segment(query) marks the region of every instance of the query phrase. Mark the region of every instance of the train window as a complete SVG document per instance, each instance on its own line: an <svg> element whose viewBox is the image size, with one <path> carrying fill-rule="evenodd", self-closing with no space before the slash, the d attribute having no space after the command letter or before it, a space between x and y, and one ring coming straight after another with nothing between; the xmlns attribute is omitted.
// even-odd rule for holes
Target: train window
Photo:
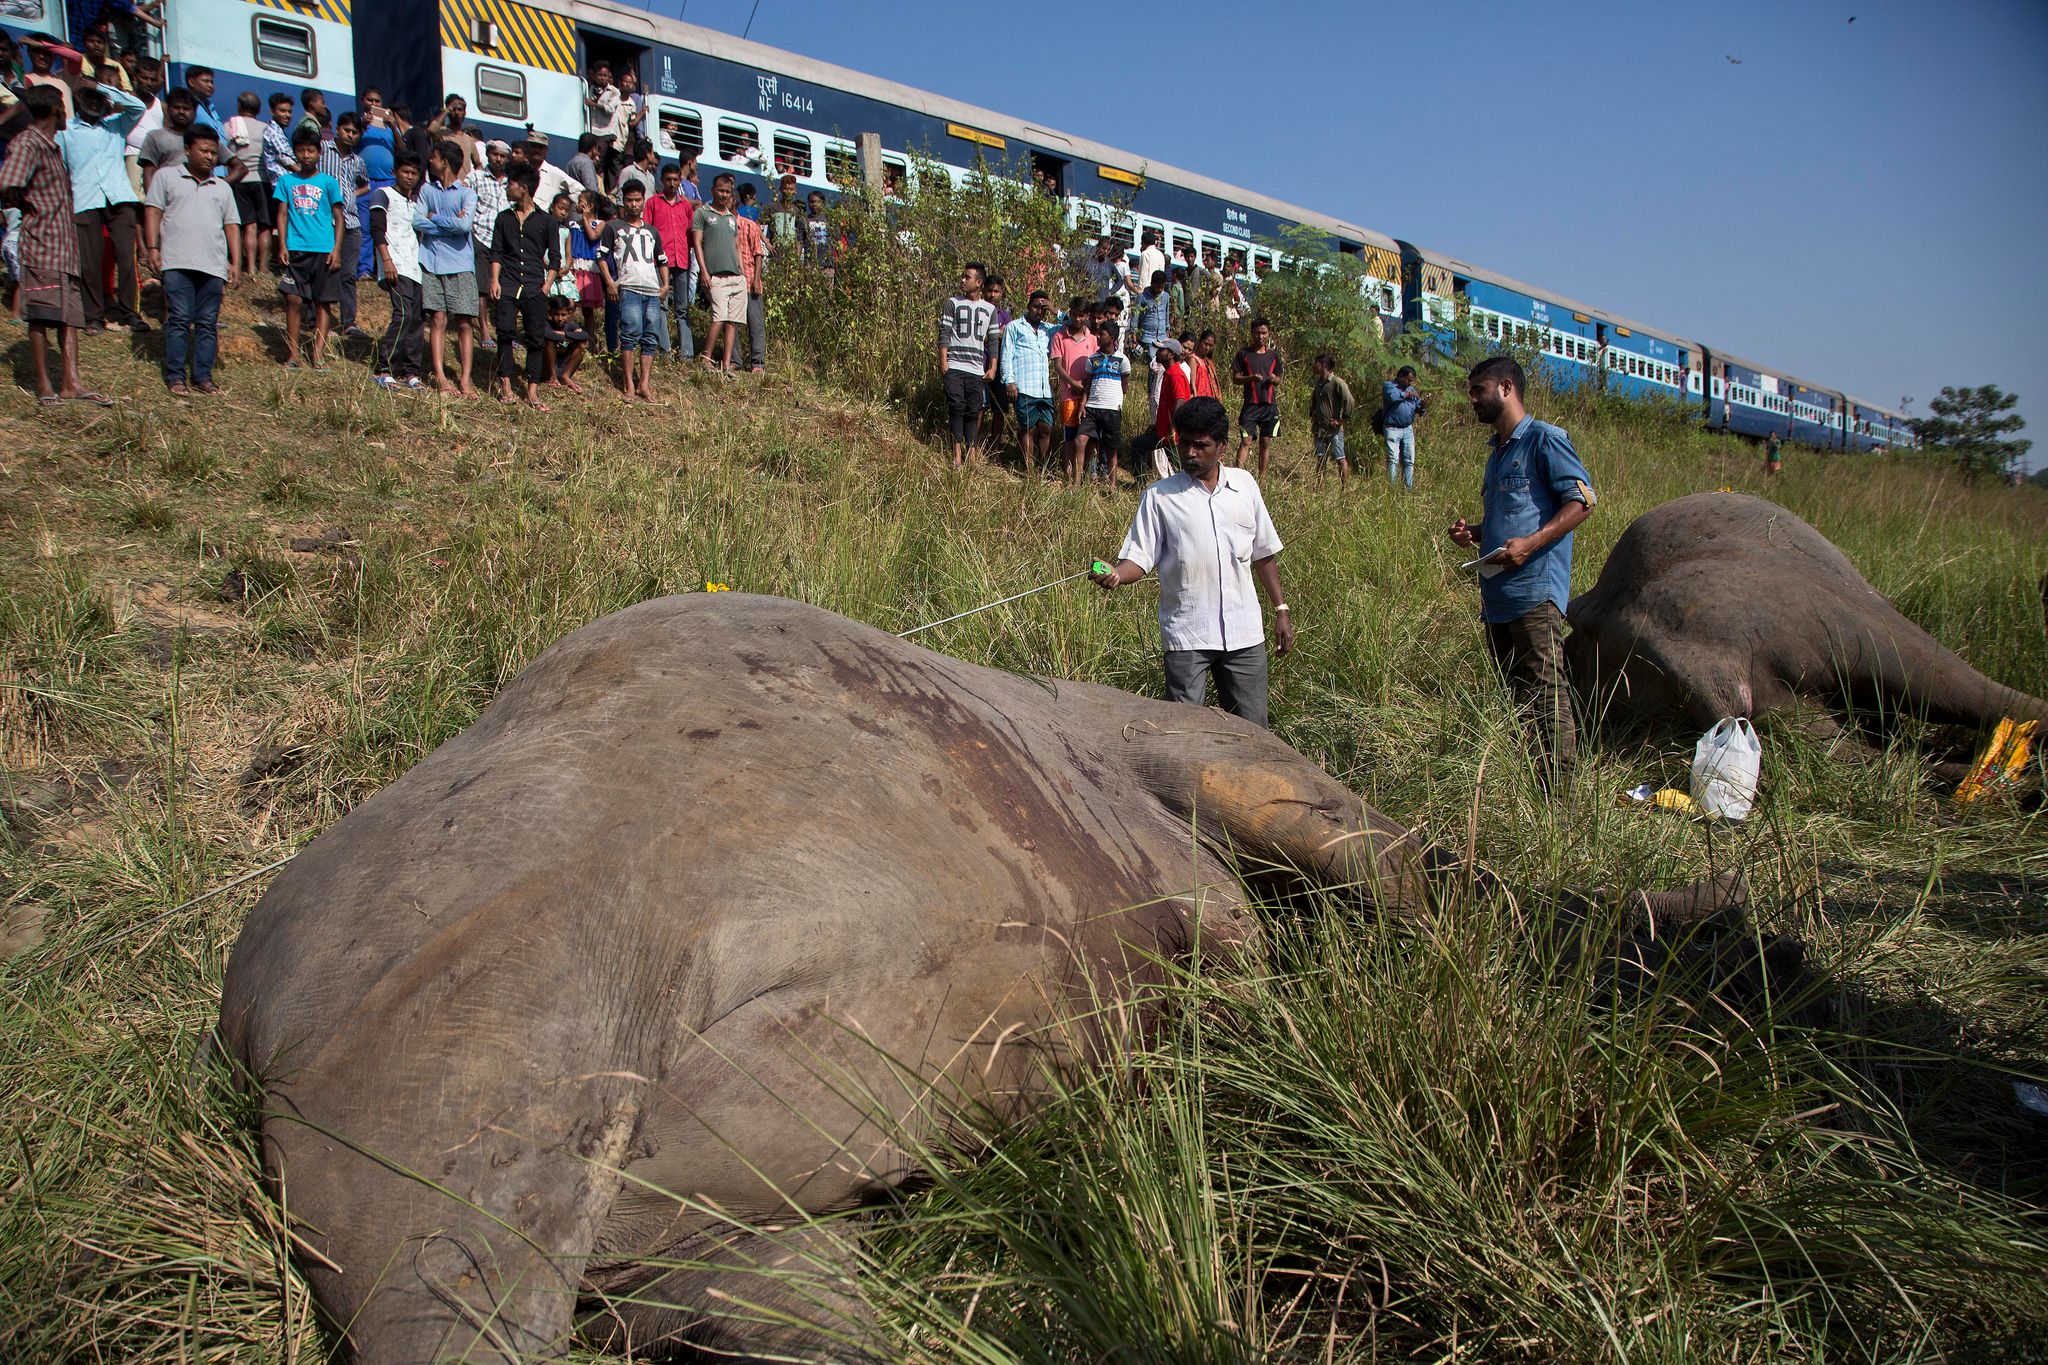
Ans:
<svg viewBox="0 0 2048 1365"><path fill-rule="evenodd" d="M793 174L806 179L812 178L814 170L814 155L812 145L808 137L796 133L777 131L773 138L774 169L777 175Z"/></svg>
<svg viewBox="0 0 2048 1365"><path fill-rule="evenodd" d="M521 72L510 68L480 64L475 70L475 87L476 107L479 113L505 119L525 120L528 110L525 75Z"/></svg>
<svg viewBox="0 0 2048 1365"><path fill-rule="evenodd" d="M1220 269L1222 254L1220 243L1215 239L1205 237L1201 240L1200 257L1204 266L1211 269Z"/></svg>
<svg viewBox="0 0 2048 1365"><path fill-rule="evenodd" d="M1129 219L1123 219L1110 227L1108 234L1116 244L1128 252L1135 248L1136 234L1135 226Z"/></svg>
<svg viewBox="0 0 2048 1365"><path fill-rule="evenodd" d="M1181 229L1173 229L1170 234L1169 256L1174 260L1179 260L1184 249L1191 249L1194 245L1194 238L1192 233Z"/></svg>
<svg viewBox="0 0 2048 1365"><path fill-rule="evenodd" d="M284 19L258 15L252 19L252 47L255 64L261 69L304 78L312 78L317 72L316 39L309 25Z"/></svg>
<svg viewBox="0 0 2048 1365"><path fill-rule="evenodd" d="M825 147L824 162L827 180L836 185L851 185L860 181L861 175L857 150L850 144L839 142L828 142Z"/></svg>
<svg viewBox="0 0 2048 1365"><path fill-rule="evenodd" d="M1233 250L1229 254L1227 260L1228 268L1232 274L1242 274L1246 268L1246 256L1243 250Z"/></svg>
<svg viewBox="0 0 2048 1365"><path fill-rule="evenodd" d="M743 162L758 158L759 152L758 128L750 123L721 118L718 124L718 158L730 162Z"/></svg>
<svg viewBox="0 0 2048 1365"><path fill-rule="evenodd" d="M883 159L883 169L884 191L886 196L900 196L904 191L908 173L906 164L901 158L885 155Z"/></svg>
<svg viewBox="0 0 2048 1365"><path fill-rule="evenodd" d="M680 160L701 155L704 145L702 116L695 110L660 106L657 111L657 127L659 138L668 145L660 149L673 154Z"/></svg>

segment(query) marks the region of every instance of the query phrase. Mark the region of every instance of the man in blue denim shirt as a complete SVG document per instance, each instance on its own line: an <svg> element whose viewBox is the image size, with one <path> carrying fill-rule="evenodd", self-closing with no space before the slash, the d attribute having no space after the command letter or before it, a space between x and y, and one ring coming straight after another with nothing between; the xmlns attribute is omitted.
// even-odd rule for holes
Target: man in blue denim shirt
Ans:
<svg viewBox="0 0 2048 1365"><path fill-rule="evenodd" d="M1564 610L1568 601L1573 530L1588 517L1597 500L1588 475L1563 429L1530 418L1524 407L1525 375L1513 358L1495 356L1474 367L1468 377L1468 394L1474 414L1494 430L1484 483L1484 513L1476 526L1459 517L1449 529L1454 543L1480 549L1482 615L1490 655L1521 702L1534 708L1536 734L1546 754L1545 783L1553 791L1568 777L1576 759L1576 726L1563 663Z"/></svg>
<svg viewBox="0 0 2048 1365"><path fill-rule="evenodd" d="M1425 406L1415 385L1416 373L1413 367L1403 365L1392 380L1383 382L1383 419L1389 482L1400 483L1405 472L1406 488L1414 487L1415 447L1414 424Z"/></svg>

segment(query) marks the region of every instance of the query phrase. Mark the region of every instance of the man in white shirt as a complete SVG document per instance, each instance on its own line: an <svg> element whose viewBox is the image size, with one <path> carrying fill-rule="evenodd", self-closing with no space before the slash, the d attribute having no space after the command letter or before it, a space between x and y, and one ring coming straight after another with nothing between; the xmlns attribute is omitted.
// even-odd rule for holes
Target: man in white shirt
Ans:
<svg viewBox="0 0 2048 1365"><path fill-rule="evenodd" d="M1140 256L1140 263L1136 278L1140 288L1148 287L1155 275L1167 271L1167 258L1163 245L1160 231L1155 228L1146 228L1141 235L1142 250Z"/></svg>
<svg viewBox="0 0 2048 1365"><path fill-rule="evenodd" d="M1221 466L1230 444L1228 414L1218 399L1203 397L1182 402L1172 414L1183 472L1153 484L1143 495L1114 567L1092 577L1106 591L1137 581L1156 568L1160 578L1159 616L1164 653L1166 699L1200 705L1212 673L1221 708L1263 727L1268 723L1268 658L1254 578L1274 607L1274 655L1285 656L1293 645L1294 629L1275 562L1282 546L1255 479L1246 470Z"/></svg>
<svg viewBox="0 0 2048 1365"><path fill-rule="evenodd" d="M598 162L603 178L608 181L613 173L623 123L621 93L615 84L609 61L598 60L591 63L585 93L587 131L598 139Z"/></svg>

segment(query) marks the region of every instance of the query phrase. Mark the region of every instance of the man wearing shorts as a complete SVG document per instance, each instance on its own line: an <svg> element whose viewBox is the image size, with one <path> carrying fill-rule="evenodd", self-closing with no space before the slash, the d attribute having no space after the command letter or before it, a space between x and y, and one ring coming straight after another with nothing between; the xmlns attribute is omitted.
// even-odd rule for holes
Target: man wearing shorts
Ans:
<svg viewBox="0 0 2048 1365"><path fill-rule="evenodd" d="M223 130L224 148L229 160L229 176L241 225L243 259L246 271L252 273L259 269L263 260L258 247L274 220L274 206L270 196L270 185L262 170L266 120L262 119L260 97L253 91L243 91L238 97L236 115L227 120Z"/></svg>
<svg viewBox="0 0 2048 1365"><path fill-rule="evenodd" d="M1049 340L1057 330L1049 323L1050 297L1041 289L1030 293L1024 315L1011 321L1002 331L1000 370L1006 394L1014 405L1021 457L1027 476L1039 473L1051 454L1055 421L1049 370Z"/></svg>
<svg viewBox="0 0 2048 1365"><path fill-rule="evenodd" d="M1093 330L1093 304L1077 295L1070 300L1064 326L1052 338L1049 346L1054 376L1057 418L1062 430L1063 458L1071 464L1075 458L1075 444L1085 406L1087 382L1087 360L1096 353L1097 345Z"/></svg>
<svg viewBox="0 0 2048 1365"><path fill-rule="evenodd" d="M0 202L22 213L18 228L20 312L27 327L38 401L47 406L67 401L86 401L109 407L112 401L81 386L77 368L78 337L83 324L82 292L78 276L77 232L73 219L70 175L54 137L65 125L64 97L51 85L32 85L20 96L30 124L12 139L0 169ZM53 387L48 374L48 333L57 328L61 383Z"/></svg>
<svg viewBox="0 0 2048 1365"><path fill-rule="evenodd" d="M428 162L429 179L420 192L419 204L424 220L419 228L422 305L429 322L428 349L435 389L467 398L475 395L471 374L474 351L474 321L479 311L479 293L475 276L473 248L476 207L476 192L461 178L468 154L462 143L449 136L437 144ZM456 332L456 373L452 383L445 370L444 343L451 320Z"/></svg>
<svg viewBox="0 0 2048 1365"><path fill-rule="evenodd" d="M691 221L691 254L703 271L711 301L711 332L702 360L708 368L717 368L728 378L736 374L739 363L739 330L747 318L747 282L740 258L739 219L734 209L736 194L734 176L722 172L714 179L712 204L697 211ZM722 364L717 353L722 338L725 347Z"/></svg>
<svg viewBox="0 0 2048 1365"><path fill-rule="evenodd" d="M316 306L310 365L316 370L325 368L324 353L329 328L340 298L340 246L342 235L342 188L332 177L317 170L321 143L317 131L301 128L291 141L295 168L280 174L274 181L273 196L276 202L275 229L285 254L286 270L279 284L280 294ZM301 307L286 306L287 367L298 368Z"/></svg>
<svg viewBox="0 0 2048 1365"><path fill-rule="evenodd" d="M975 445L988 381L995 367L988 355L987 339L993 327L995 308L983 298L984 266L978 262L963 264L957 292L942 304L938 328L938 352L951 432L952 468L962 468L967 451Z"/></svg>
<svg viewBox="0 0 2048 1365"><path fill-rule="evenodd" d="M1345 428L1354 408L1354 399L1346 381L1336 373L1336 363L1332 354L1326 352L1317 355L1313 363L1316 379L1311 401L1311 425L1319 485L1324 477L1324 461L1334 463L1338 474L1340 490L1348 484L1348 467L1345 446Z"/></svg>
<svg viewBox="0 0 2048 1365"><path fill-rule="evenodd" d="M1237 455L1238 464L1242 466L1253 439L1257 440L1258 478L1266 477L1269 455L1269 445L1278 428L1277 385L1284 371L1283 359L1272 344L1271 328L1264 317L1256 317L1251 324L1252 345L1238 351L1233 367L1233 376L1240 386L1243 400L1239 419L1240 439Z"/></svg>
<svg viewBox="0 0 2048 1365"><path fill-rule="evenodd" d="M621 399L656 403L650 387L655 357L664 338L663 300L670 286L670 266L658 231L644 220L645 186L636 181L624 187L621 198L621 216L610 220L601 231L596 257L608 300L619 305L622 364Z"/></svg>

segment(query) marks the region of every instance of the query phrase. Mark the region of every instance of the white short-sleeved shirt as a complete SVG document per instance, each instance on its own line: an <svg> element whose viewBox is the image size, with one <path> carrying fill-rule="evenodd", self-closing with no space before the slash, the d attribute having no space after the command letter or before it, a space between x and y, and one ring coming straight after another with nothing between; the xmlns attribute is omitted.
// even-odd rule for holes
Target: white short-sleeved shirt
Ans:
<svg viewBox="0 0 2048 1365"><path fill-rule="evenodd" d="M1278 554L1283 547L1254 477L1246 469L1222 468L1214 494L1184 472L1155 483L1143 494L1119 556L1160 576L1159 618L1165 650L1239 650L1264 642L1263 619L1251 570L1252 562Z"/></svg>

